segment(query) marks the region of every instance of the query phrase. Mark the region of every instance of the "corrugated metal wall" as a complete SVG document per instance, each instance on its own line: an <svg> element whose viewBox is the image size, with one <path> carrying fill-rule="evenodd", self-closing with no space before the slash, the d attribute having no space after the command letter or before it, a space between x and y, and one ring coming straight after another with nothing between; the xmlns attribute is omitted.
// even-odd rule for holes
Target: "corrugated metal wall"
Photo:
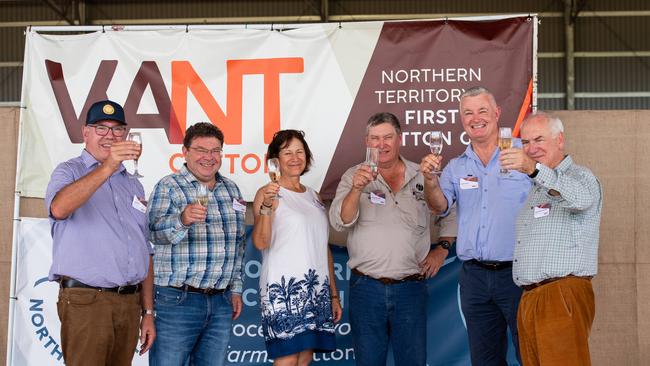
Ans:
<svg viewBox="0 0 650 366"><path fill-rule="evenodd" d="M575 0L580 11L575 21L575 88L577 109L621 109L650 108L650 1L645 0ZM328 0L327 14L329 21L338 21L436 16L517 13L540 13L538 71L539 75L538 104L541 109L565 109L565 99L566 79L564 55L565 43L563 14L564 0L533 1L505 0L494 2L478 0ZM81 20L88 24L111 24L116 22L141 24L218 22L225 23L239 23L316 22L323 18L321 0L270 0L174 1L168 0L118 1L81 0ZM68 24L43 1L0 1L0 102L19 101L24 45L24 30L27 25ZM68 19L74 19L71 0L56 0L60 10L64 10Z"/></svg>

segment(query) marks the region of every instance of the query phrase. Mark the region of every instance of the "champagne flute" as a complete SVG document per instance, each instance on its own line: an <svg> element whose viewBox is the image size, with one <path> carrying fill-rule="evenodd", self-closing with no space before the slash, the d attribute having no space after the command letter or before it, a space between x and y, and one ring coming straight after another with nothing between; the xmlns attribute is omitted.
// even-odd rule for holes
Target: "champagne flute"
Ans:
<svg viewBox="0 0 650 366"><path fill-rule="evenodd" d="M267 161L268 174L272 182L277 183L278 183L279 180L281 176L280 165L279 159L277 158L272 158ZM281 198L281 197L278 193L274 199Z"/></svg>
<svg viewBox="0 0 650 366"><path fill-rule="evenodd" d="M142 137L140 132L130 132L127 136L127 141L131 141L136 143L141 146L140 147L142 150ZM135 179L139 178L143 178L144 176L139 173L138 168L138 160L141 154L141 151L139 155L134 159L134 169L135 167L134 173L129 177Z"/></svg>
<svg viewBox="0 0 650 366"><path fill-rule="evenodd" d="M378 168L379 150L378 148L368 147L367 146L366 153L365 165L368 165L371 169L372 175L375 180L378 173Z"/></svg>
<svg viewBox="0 0 650 366"><path fill-rule="evenodd" d="M443 140L441 131L431 131L429 138L429 144L430 150L433 155L438 156L441 154L443 146ZM430 173L438 175L441 174L441 170L435 170Z"/></svg>
<svg viewBox="0 0 650 366"><path fill-rule="evenodd" d="M498 145L500 150L510 149L512 146L512 133L511 128L507 127L500 127L499 130ZM499 173L502 175L508 175L509 171L505 169L500 169Z"/></svg>
<svg viewBox="0 0 650 366"><path fill-rule="evenodd" d="M196 202L197 202L202 206L207 208L208 207L209 197L209 192L210 192L208 188L205 184L199 183L196 194ZM204 225L207 225L207 221L206 223L205 221Z"/></svg>

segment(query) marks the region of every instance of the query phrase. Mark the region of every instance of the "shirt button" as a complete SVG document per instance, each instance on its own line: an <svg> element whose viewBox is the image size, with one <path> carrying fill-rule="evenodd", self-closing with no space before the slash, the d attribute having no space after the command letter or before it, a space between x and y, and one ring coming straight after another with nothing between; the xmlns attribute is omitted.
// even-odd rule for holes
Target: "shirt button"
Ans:
<svg viewBox="0 0 650 366"><path fill-rule="evenodd" d="M483 206L483 209L486 209L486 206Z"/></svg>
<svg viewBox="0 0 650 366"><path fill-rule="evenodd" d="M514 262L517 262L517 259L515 259Z"/></svg>
<svg viewBox="0 0 650 366"><path fill-rule="evenodd" d="M396 206L398 203L398 201L395 201Z"/></svg>
<svg viewBox="0 0 650 366"><path fill-rule="evenodd" d="M480 226L483 228L485 228L485 225Z"/></svg>
<svg viewBox="0 0 650 366"><path fill-rule="evenodd" d="M484 192L487 192L487 189L484 189Z"/></svg>

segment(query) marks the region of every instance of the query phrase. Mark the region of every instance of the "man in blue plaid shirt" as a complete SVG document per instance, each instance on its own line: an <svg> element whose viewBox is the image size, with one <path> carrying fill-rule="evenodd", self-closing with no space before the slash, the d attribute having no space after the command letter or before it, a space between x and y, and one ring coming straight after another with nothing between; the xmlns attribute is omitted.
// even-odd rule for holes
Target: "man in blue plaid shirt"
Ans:
<svg viewBox="0 0 650 366"><path fill-rule="evenodd" d="M148 212L151 241L155 244L154 267L154 297L158 337L149 354L150 366L164 365L183 366L189 361L194 365L224 365L232 321L238 317L242 309L242 271L245 242L244 220L246 204L236 184L217 172L221 166L224 136L221 130L209 123L202 122L191 126L186 132L182 149L186 162L179 171L161 179L156 185L150 199ZM206 186L208 194L207 202L200 203L199 187Z"/></svg>

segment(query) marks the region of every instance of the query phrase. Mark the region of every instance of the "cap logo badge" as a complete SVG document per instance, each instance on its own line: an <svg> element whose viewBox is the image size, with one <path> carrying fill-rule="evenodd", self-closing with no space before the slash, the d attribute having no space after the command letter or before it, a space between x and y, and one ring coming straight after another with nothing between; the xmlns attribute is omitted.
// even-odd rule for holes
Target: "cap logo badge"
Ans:
<svg viewBox="0 0 650 366"><path fill-rule="evenodd" d="M115 112L115 110L113 106L109 104L105 104L107 105L104 105L102 110L105 114L110 115L114 114Z"/></svg>

